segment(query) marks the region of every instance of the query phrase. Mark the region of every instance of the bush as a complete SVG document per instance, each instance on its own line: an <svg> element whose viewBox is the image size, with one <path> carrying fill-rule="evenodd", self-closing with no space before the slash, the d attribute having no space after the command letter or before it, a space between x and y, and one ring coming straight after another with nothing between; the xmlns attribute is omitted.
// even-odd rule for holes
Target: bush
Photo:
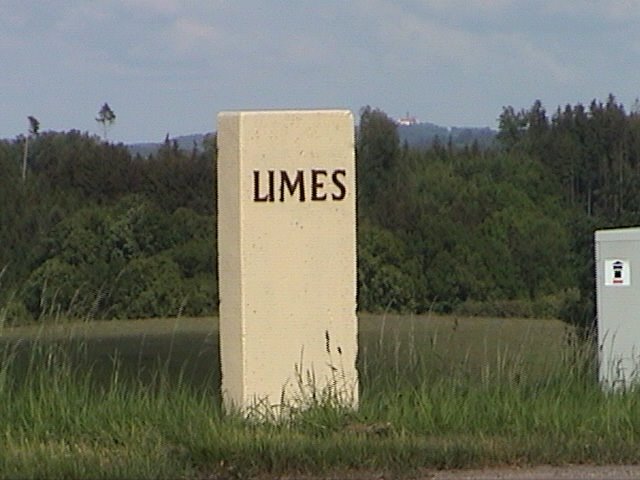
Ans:
<svg viewBox="0 0 640 480"><path fill-rule="evenodd" d="M56 257L48 260L31 273L25 285L22 300L29 314L34 318L57 317L61 315L73 317L85 314L90 307L91 300L87 294L87 283L80 269L66 263Z"/></svg>
<svg viewBox="0 0 640 480"><path fill-rule="evenodd" d="M375 312L384 311L395 311L399 312L414 311L416 306L415 295L415 279L410 273L410 261L403 245L391 232L380 227L363 226L359 232L358 277L358 306L361 311Z"/></svg>
<svg viewBox="0 0 640 480"><path fill-rule="evenodd" d="M143 318L173 316L180 313L185 300L186 294L178 266L171 258L164 254L160 254L152 257L134 259L125 267L118 277L109 298L110 306L106 315L113 318Z"/></svg>
<svg viewBox="0 0 640 480"><path fill-rule="evenodd" d="M33 319L32 315L27 309L22 301L12 296L7 302L4 307L0 308L0 327L4 325L9 326L13 326L30 323Z"/></svg>
<svg viewBox="0 0 640 480"><path fill-rule="evenodd" d="M563 315L567 304L572 302L578 292L574 289L569 289L557 294L544 296L533 300L527 299L494 300L484 301L480 301L468 300L456 306L453 310L457 315L466 316L499 317L506 318L510 317L533 318L546 318L563 319Z"/></svg>
<svg viewBox="0 0 640 480"><path fill-rule="evenodd" d="M192 278L198 274L206 273L209 274L214 274L215 260L214 249L210 239L193 239L174 247L167 252L171 258L180 268L181 274L186 278Z"/></svg>
<svg viewBox="0 0 640 480"><path fill-rule="evenodd" d="M191 316L214 315L217 311L219 299L218 298L218 291L216 277L212 274L200 274L193 278L184 280L185 290L185 301L182 313L187 316Z"/></svg>

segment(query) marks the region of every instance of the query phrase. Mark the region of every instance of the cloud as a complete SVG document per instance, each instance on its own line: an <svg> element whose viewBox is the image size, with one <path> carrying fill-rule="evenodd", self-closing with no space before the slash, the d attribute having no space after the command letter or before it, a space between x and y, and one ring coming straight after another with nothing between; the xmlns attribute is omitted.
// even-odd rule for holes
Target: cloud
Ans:
<svg viewBox="0 0 640 480"><path fill-rule="evenodd" d="M601 8L602 13L607 17L613 20L620 20L627 21L639 18L640 16L640 0L620 0L615 2L602 2Z"/></svg>
<svg viewBox="0 0 640 480"><path fill-rule="evenodd" d="M640 0L595 1L591 2L568 0L563 1L545 0L543 4L543 9L552 14L556 14L574 17L588 17L598 21L601 25L603 20L613 22L629 22L634 20L640 18Z"/></svg>
<svg viewBox="0 0 640 480"><path fill-rule="evenodd" d="M17 29L24 26L27 22L28 15L26 10L10 5L9 2L2 2L0 5L0 24Z"/></svg>
<svg viewBox="0 0 640 480"><path fill-rule="evenodd" d="M212 47L220 38L216 30L213 26L191 18L185 17L176 19L171 29L170 36L173 48L179 53L186 53L194 50L201 51Z"/></svg>
<svg viewBox="0 0 640 480"><path fill-rule="evenodd" d="M510 7L514 4L514 0L426 0L419 3L426 7L442 11L451 11L458 14L461 12L468 12L471 10L495 13Z"/></svg>
<svg viewBox="0 0 640 480"><path fill-rule="evenodd" d="M472 53L477 44L469 33L464 30L433 21L428 15L421 11L406 9L402 5L383 0L376 0L372 2L360 2L362 13L372 18L371 32L378 44L369 46L381 53L386 52L387 59L392 60L396 58L416 62L426 61L435 57L460 61L464 63L474 60L476 56ZM365 8L365 4L372 9Z"/></svg>
<svg viewBox="0 0 640 480"><path fill-rule="evenodd" d="M183 1L177 0L117 0L117 2L128 8L139 9L144 10L150 13L157 13L170 15L178 13L182 9Z"/></svg>
<svg viewBox="0 0 640 480"><path fill-rule="evenodd" d="M37 105L31 91L40 94L38 102L58 108L70 104L66 125L73 126L78 102L86 102L84 109L93 113L94 106L106 96L116 106L130 104L145 114L149 106L186 113L171 116L186 125L193 125L205 95L213 108L222 107L347 104L356 108L369 102L402 114L408 109L427 120L441 106L442 122L475 124L485 108L492 120L502 104L526 105L538 97L547 104L615 93L635 98L633 61L640 51L640 36L634 28L640 17L640 0L596 1L558 0L333 0L290 2L271 0L57 0L55 8L46 9L23 0L0 0L0 51L8 67L0 71L0 86L18 104ZM33 111L21 105L17 115L23 121L23 110ZM179 127L165 125L160 131L175 130Z"/></svg>
<svg viewBox="0 0 640 480"><path fill-rule="evenodd" d="M525 72L525 75L535 78L545 78L555 83L567 84L578 75L575 69L571 64L561 60L558 55L551 48L536 42L532 39L521 34L508 34L496 36L497 50L501 48L501 59L512 59L509 63L510 69L514 72Z"/></svg>
<svg viewBox="0 0 640 480"><path fill-rule="evenodd" d="M380 23L371 25L376 37L369 47L373 57L385 65L379 69L401 78L411 75L431 84L438 83L445 77L450 79L449 83L466 84L468 89L475 89L484 82L508 84L512 90L517 83L521 89L538 92L542 89L550 90L556 86L570 84L578 76L580 69L576 67L576 59L570 49L558 44L553 36L547 36L536 27L535 21L527 29L512 24L510 11L512 2L506 1L468 3L457 0L447 2L435 0L424 2L405 2L401 4L385 0L375 0L375 4L366 14ZM486 11L487 19L461 20L461 15L444 18L433 14L435 7L443 10L456 9L467 12L463 16L473 16L474 9ZM499 10L504 19L497 20L487 13L492 9ZM365 12L364 5L372 3L360 2L361 11ZM407 8L408 3L416 8ZM452 88L442 85L438 88Z"/></svg>
<svg viewBox="0 0 640 480"><path fill-rule="evenodd" d="M83 34L88 33L97 33L97 25L105 23L113 19L113 15L108 11L105 4L99 3L85 3L74 5L70 8L60 11L60 17L54 22L54 29L64 34L68 34L79 33Z"/></svg>

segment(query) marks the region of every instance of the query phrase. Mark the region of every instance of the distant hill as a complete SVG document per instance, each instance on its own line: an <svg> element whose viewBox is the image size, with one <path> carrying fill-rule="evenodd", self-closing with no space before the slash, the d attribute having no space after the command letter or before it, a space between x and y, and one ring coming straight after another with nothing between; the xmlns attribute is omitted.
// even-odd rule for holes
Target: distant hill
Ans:
<svg viewBox="0 0 640 480"><path fill-rule="evenodd" d="M491 147L495 139L496 131L489 128L457 127L449 128L426 122L409 125L398 125L398 132L402 145L406 141L409 146L419 148L430 148L436 139L445 146L450 138L454 146L458 147L471 146L475 140L480 148L486 148ZM208 134L193 134L168 138L172 142L177 142L179 149L189 151L195 148L199 150L203 148L203 141ZM164 142L133 143L126 146L133 155L138 155L145 157L156 153Z"/></svg>
<svg viewBox="0 0 640 480"><path fill-rule="evenodd" d="M190 151L195 148L200 151L203 147L203 141L208 134L193 134L174 137L169 137L170 142L177 142L179 150L183 150ZM156 143L150 142L148 143L138 143L126 145L132 155L140 154L143 158L156 153L165 142L158 142Z"/></svg>
<svg viewBox="0 0 640 480"><path fill-rule="evenodd" d="M480 148L487 148L493 145L496 135L496 131L489 128L457 127L448 128L427 122L408 125L398 125L398 133L402 144L406 141L410 147L427 148L431 146L437 138L441 144L446 145L450 138L453 145L457 147L463 147L467 145L472 145L476 140Z"/></svg>

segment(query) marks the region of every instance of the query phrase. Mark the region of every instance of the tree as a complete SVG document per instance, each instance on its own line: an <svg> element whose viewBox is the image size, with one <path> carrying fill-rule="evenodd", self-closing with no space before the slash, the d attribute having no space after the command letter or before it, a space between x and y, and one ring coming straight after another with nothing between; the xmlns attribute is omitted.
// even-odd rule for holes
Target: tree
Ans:
<svg viewBox="0 0 640 480"><path fill-rule="evenodd" d="M28 119L30 123L29 133L33 135L38 135L39 131L40 123L36 118L32 116L28 116Z"/></svg>
<svg viewBox="0 0 640 480"><path fill-rule="evenodd" d="M388 218L388 214L383 207L388 204L387 199L382 197L392 196L394 192L390 191L388 183L401 154L399 137L396 124L383 111L366 106L361 110L360 121L356 142L356 151L358 166L357 188L358 194L358 210L365 214L375 214Z"/></svg>
<svg viewBox="0 0 640 480"><path fill-rule="evenodd" d="M508 151L509 151L516 147L522 139L526 131L527 123L527 113L523 110L516 112L512 106L503 107L503 111L499 117L499 129L496 138L501 145Z"/></svg>
<svg viewBox="0 0 640 480"><path fill-rule="evenodd" d="M115 114L106 101L101 108L96 119L97 122L102 124L103 129L104 133L104 139L107 140L107 131L110 126L115 122L116 116Z"/></svg>
<svg viewBox="0 0 640 480"><path fill-rule="evenodd" d="M36 118L32 116L27 116L30 124L28 133L25 139L23 154L22 173L22 177L23 183L26 179L26 172L28 153L29 144L29 140L32 135L37 136L39 132L40 123Z"/></svg>

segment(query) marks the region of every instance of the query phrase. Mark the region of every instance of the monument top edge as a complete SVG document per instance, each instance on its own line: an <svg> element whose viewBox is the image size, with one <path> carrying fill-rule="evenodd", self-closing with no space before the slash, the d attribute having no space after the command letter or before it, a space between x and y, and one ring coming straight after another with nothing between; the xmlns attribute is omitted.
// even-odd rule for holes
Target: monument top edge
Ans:
<svg viewBox="0 0 640 480"><path fill-rule="evenodd" d="M347 109L276 109L254 110L219 111L218 116L242 116L265 115L319 115L317 114L326 115L338 115L353 116L351 110Z"/></svg>

